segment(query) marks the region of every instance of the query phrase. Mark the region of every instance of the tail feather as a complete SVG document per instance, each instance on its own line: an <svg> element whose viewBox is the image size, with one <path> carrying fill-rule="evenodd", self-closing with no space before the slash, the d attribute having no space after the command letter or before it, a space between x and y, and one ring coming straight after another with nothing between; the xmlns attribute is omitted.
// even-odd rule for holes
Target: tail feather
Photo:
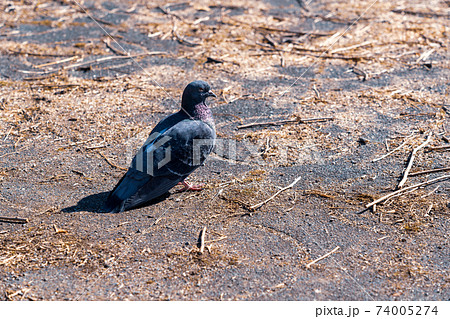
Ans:
<svg viewBox="0 0 450 319"><path fill-rule="evenodd" d="M119 181L112 191L110 193L101 211L109 213L117 213L121 212L125 210L125 201L132 196L150 180L152 179L152 176L143 173L135 170L130 169Z"/></svg>
<svg viewBox="0 0 450 319"><path fill-rule="evenodd" d="M109 195L101 211L107 213L119 213L142 205L165 194L185 178L179 177L172 179L162 176L157 177L151 177L142 187L137 187L138 185L128 178L122 178L117 185Z"/></svg>
<svg viewBox="0 0 450 319"><path fill-rule="evenodd" d="M128 210L144 204L167 193L170 189L177 185L183 178L172 179L162 176L158 177L154 177L141 188L133 195L124 201L124 205L123 210Z"/></svg>
<svg viewBox="0 0 450 319"><path fill-rule="evenodd" d="M108 213L119 213L123 211L124 211L124 207L125 201L112 192L111 192L104 205L101 209L101 212Z"/></svg>

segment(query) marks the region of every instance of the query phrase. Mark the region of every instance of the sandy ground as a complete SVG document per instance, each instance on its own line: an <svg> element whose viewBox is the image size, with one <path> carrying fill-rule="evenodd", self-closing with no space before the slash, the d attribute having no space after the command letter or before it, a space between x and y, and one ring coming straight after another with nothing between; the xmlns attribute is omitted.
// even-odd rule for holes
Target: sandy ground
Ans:
<svg viewBox="0 0 450 319"><path fill-rule="evenodd" d="M0 300L450 300L449 245L450 181L444 177L450 175L449 30L449 1L314 1L304 11L296 1L173 1L168 5L162 1L28 1L3 1L0 5L0 230ZM197 78L208 81L219 98L210 101L221 146L188 180L207 183L203 192L171 194L148 206L119 214L102 214L97 211L154 125L165 116L177 110L184 85ZM412 165L400 193L364 211L366 205L397 190L409 161ZM271 122L246 128L245 124ZM438 179L421 187L410 186ZM204 241L198 238L205 226Z"/></svg>

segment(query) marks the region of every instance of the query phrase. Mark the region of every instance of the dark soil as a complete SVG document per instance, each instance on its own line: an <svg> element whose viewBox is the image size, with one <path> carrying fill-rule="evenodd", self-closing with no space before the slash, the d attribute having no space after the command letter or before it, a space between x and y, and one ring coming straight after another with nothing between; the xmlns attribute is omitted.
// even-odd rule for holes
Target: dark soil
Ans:
<svg viewBox="0 0 450 319"><path fill-rule="evenodd" d="M0 216L28 219L23 225L0 221L0 300L444 300L450 300L449 247L450 179L406 192L364 211L365 205L397 189L413 149L432 137L427 146L418 151L405 187L450 174L448 170L416 175L412 173L450 166L449 39L449 1L313 1L306 12L294 1L170 1L117 1L51 1L2 1L0 12ZM183 88L196 78L208 81L219 98L210 101L223 150L218 149L188 180L207 184L203 192L172 193L148 206L119 214L100 214L99 209L156 122L178 109ZM242 124L313 118L328 118L317 122L302 122L237 129ZM300 181L259 208L249 207L265 200L301 176ZM199 233L206 225L205 250L200 254ZM378 161L372 161L400 146L398 150ZM338 247L330 256L307 265Z"/></svg>

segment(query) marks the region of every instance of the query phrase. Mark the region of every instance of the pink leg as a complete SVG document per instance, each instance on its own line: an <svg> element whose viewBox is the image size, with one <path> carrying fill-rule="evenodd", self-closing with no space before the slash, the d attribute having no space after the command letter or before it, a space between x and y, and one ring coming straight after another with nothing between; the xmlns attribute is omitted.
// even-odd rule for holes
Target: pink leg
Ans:
<svg viewBox="0 0 450 319"><path fill-rule="evenodd" d="M188 183L189 182L183 181L179 183L177 184L185 186L181 189L176 191L178 192L191 191L199 191L203 190L203 188L204 184L193 185Z"/></svg>

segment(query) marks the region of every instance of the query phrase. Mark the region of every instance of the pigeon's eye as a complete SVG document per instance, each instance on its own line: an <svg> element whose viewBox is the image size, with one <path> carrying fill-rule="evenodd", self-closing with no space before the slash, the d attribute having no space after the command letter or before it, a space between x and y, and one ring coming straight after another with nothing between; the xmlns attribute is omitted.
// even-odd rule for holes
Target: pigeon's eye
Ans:
<svg viewBox="0 0 450 319"><path fill-rule="evenodd" d="M199 92L205 92L205 89L201 88L199 88Z"/></svg>

